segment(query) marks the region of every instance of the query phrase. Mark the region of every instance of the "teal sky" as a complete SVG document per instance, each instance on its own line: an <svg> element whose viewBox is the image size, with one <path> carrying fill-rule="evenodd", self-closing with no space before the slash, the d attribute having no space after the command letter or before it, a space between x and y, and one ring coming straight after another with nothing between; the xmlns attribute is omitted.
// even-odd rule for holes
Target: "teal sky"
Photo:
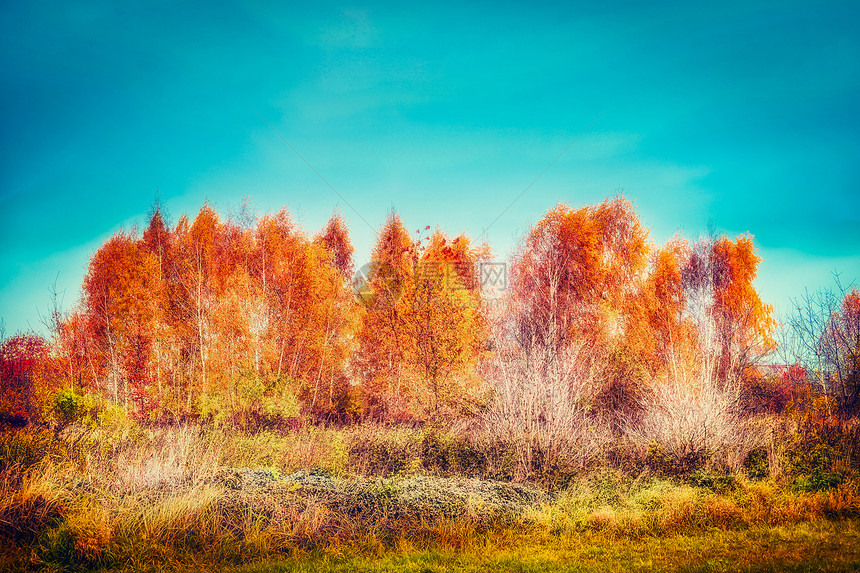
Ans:
<svg viewBox="0 0 860 573"><path fill-rule="evenodd" d="M4 3L0 11L0 308L8 333L40 327L37 309L44 313L51 284L56 280L67 310L75 304L90 256L116 230L142 224L157 194L174 220L186 212L192 219L206 198L225 216L248 195L259 215L285 206L310 234L320 229L337 205L348 220L359 265L368 258L375 230L394 206L411 228L440 225L450 233L486 234L499 259L541 214L561 200L575 206L596 203L623 190L658 244L677 233L696 239L711 221L720 234L753 233L763 260L757 284L764 300L782 310L807 287L832 284L831 271L840 270L847 283L860 277L860 3L838 0L685 2L631 1L545 3L423 3L418 7L379 3L322 4L317 2L32 2ZM267 121L338 191L340 198L266 125ZM568 150L491 226L492 221L569 146Z"/></svg>

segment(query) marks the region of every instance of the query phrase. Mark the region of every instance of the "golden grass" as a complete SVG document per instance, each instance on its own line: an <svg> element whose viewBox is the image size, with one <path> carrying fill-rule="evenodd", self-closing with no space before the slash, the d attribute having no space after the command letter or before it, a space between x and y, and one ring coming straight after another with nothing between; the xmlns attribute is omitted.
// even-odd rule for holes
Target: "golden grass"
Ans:
<svg viewBox="0 0 860 573"><path fill-rule="evenodd" d="M817 492L796 491L788 480L748 480L740 475L726 491L716 491L642 473L635 480L614 469L596 470L571 482L565 489L510 506L497 520L486 493L496 487L490 482L435 478L414 478L422 473L421 464L406 464L407 471L386 479L362 477L380 450L351 450L351 444L386 430L373 426L344 429L310 427L291 434L240 435L191 427L148 430L127 435L107 448L91 447L64 461L49 457L28 469L8 467L0 475L0 557L23 568L145 567L156 562L190 567L195 563L235 563L322 554L331 556L386 555L393 551L505 551L526 543L573 547L580 538L624 540L650 539L650 547L659 554L663 537L703 536L707 531L729 539L732 535L760 531L776 532L808 523L860 517L860 492L856 475L828 490ZM407 427L380 437L413 456L420 436ZM324 468L322 485L274 479L295 471ZM256 474L267 476L261 483L243 480L242 474L223 469L248 466L267 467ZM600 563L597 545L593 559L580 555L585 563ZM519 490L504 487L499 495L510 496ZM77 445L90 438L75 436Z"/></svg>

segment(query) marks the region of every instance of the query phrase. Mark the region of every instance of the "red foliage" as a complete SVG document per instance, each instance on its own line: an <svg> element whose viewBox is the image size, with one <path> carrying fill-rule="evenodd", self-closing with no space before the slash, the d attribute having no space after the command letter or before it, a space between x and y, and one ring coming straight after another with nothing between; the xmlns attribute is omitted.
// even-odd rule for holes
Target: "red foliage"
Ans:
<svg viewBox="0 0 860 573"><path fill-rule="evenodd" d="M0 423L4 422L14 426L24 425L36 415L33 402L34 386L34 378L37 369L44 365L48 357L48 351L44 339L36 335L23 334L12 337L0 344Z"/></svg>

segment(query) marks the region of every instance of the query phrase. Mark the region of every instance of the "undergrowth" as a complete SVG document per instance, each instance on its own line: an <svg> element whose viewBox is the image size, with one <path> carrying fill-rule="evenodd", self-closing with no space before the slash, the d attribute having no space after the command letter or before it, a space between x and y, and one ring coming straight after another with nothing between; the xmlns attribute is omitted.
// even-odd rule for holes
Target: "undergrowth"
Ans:
<svg viewBox="0 0 860 573"><path fill-rule="evenodd" d="M531 482L514 482L514 448L475 430L367 424L340 428L306 425L287 432L246 433L211 427L142 427L123 419L98 424L71 424L59 431L25 427L0 432L0 561L17 570L118 568L144 569L154 562L194 568L203 563L226 565L319 555L382 555L397 550L468 551L511 537L568 540L591 534L624 539L753 530L815 521L860 519L860 473L857 468L857 426L826 427L786 426L773 430L785 446L778 460L770 447L751 451L739 471L705 463L685 472L653 451L637 454L620 443L608 448L585 469L535 468Z"/></svg>

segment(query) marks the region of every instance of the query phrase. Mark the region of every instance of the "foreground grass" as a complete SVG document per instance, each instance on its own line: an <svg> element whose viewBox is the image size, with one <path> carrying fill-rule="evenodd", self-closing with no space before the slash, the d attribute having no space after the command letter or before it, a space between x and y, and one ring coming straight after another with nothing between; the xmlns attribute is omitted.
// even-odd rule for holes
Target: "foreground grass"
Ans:
<svg viewBox="0 0 860 573"><path fill-rule="evenodd" d="M805 478L752 478L747 475L704 471L671 478L649 469L629 471L605 465L547 483L510 481L503 449L458 442L455 436L429 431L371 426L344 429L308 428L299 432L246 435L189 427L152 430L132 426L123 431L98 429L77 433L25 432L7 436L4 458L18 460L0 471L0 571L439 571L587 571L642 570L675 571L860 570L860 480L853 459L826 450Z"/></svg>
<svg viewBox="0 0 860 573"><path fill-rule="evenodd" d="M388 571L417 572L491 571L544 572L664 571L843 571L860 570L860 521L817 521L774 527L758 527L741 531L713 531L692 535L635 538L610 536L597 533L587 533L574 537L507 535L488 539L486 544L458 552L411 550L392 552L376 556L356 556L334 554L310 556L285 561L245 566L229 570L238 573L345 571L369 572Z"/></svg>

